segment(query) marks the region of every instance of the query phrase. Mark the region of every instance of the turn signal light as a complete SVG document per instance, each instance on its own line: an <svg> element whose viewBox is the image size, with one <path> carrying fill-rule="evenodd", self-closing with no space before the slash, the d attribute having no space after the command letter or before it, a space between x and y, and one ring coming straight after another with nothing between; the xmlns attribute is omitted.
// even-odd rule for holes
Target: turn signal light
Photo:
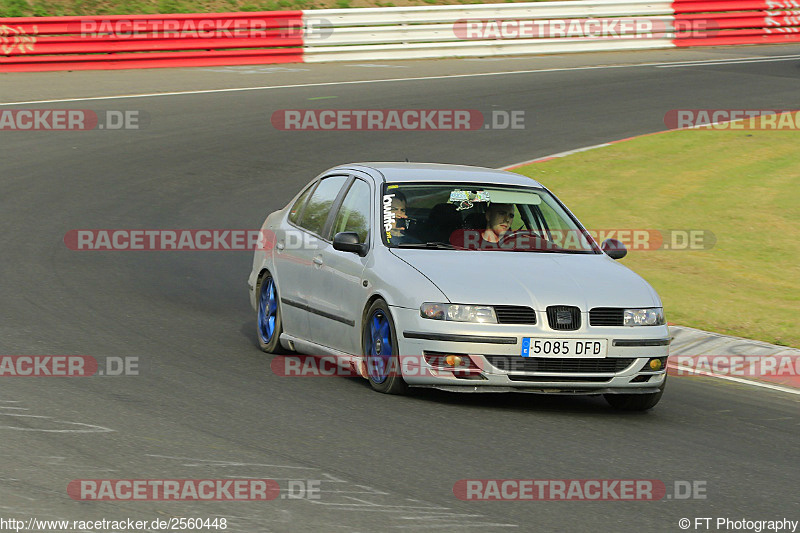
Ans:
<svg viewBox="0 0 800 533"><path fill-rule="evenodd" d="M462 358L460 356L452 355L447 355L445 358L445 363L449 366L455 367L457 366L461 366L462 362Z"/></svg>

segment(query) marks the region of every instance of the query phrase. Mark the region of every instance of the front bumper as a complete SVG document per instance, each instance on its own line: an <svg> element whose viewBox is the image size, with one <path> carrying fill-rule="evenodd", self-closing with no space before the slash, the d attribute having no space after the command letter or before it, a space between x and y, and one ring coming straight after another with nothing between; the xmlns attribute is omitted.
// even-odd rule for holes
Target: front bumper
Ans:
<svg viewBox="0 0 800 533"><path fill-rule="evenodd" d="M459 323L422 319L418 310L393 307L404 379L410 386L427 387L466 392L493 392L516 391L575 394L653 393L658 391L665 381L669 336L668 326L632 327L590 327L585 315L580 329L572 331L554 331L545 323L519 325ZM607 354L602 358L560 357L522 357L522 341L523 337L541 337L557 340L573 339L582 340L607 339ZM454 369L439 362L430 363L432 354L468 356L470 362L467 368ZM653 371L648 364L654 359L661 359L662 367Z"/></svg>

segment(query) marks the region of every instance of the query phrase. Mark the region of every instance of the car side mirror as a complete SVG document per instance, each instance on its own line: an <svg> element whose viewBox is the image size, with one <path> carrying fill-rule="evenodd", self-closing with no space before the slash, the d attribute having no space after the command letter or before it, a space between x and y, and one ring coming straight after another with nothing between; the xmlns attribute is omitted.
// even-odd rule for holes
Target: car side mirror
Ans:
<svg viewBox="0 0 800 533"><path fill-rule="evenodd" d="M611 238L604 240L601 246L602 250L611 258L617 260L621 259L626 256L627 250L624 244L620 241L616 239Z"/></svg>
<svg viewBox="0 0 800 533"><path fill-rule="evenodd" d="M365 256L368 250L368 245L360 242L358 234L355 232L339 232L334 236L333 243L333 248L340 251L350 252L355 253L362 257Z"/></svg>

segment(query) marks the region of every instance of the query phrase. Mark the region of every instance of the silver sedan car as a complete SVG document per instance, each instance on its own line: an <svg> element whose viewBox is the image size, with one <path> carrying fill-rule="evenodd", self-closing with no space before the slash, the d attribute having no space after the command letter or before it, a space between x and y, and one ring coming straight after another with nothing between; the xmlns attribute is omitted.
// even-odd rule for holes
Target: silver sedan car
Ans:
<svg viewBox="0 0 800 533"><path fill-rule="evenodd" d="M665 385L669 335L659 296L645 280L616 261L627 253L623 244L610 238L599 245L560 200L540 183L514 173L476 167L415 163L359 163L332 168L311 181L286 207L269 215L261 228L266 243L256 251L248 283L261 349L272 354L282 349L327 358L369 380L375 390L396 395L416 386L467 392L539 392L573 394L602 394L614 408L646 410L658 403Z"/></svg>

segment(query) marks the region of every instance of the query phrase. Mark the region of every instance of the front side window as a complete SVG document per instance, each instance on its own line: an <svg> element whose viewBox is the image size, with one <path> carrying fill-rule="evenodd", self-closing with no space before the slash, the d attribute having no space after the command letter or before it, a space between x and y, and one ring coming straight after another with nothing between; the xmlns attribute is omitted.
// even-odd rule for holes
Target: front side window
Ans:
<svg viewBox="0 0 800 533"><path fill-rule="evenodd" d="M391 247L418 247L448 249L577 253L600 253L587 238L585 230L565 211L553 195L541 188L487 186L454 182L431 184L385 184L381 201L382 223L381 233L384 243Z"/></svg>
<svg viewBox="0 0 800 533"><path fill-rule="evenodd" d="M357 232L360 243L366 243L369 231L371 194L369 185L364 181L356 178L346 195L341 207L338 212L333 227L332 235L341 232Z"/></svg>
<svg viewBox="0 0 800 533"><path fill-rule="evenodd" d="M309 231L321 236L333 204L347 178L346 176L331 176L323 179L316 188L311 196L302 212L302 217L298 224Z"/></svg>

